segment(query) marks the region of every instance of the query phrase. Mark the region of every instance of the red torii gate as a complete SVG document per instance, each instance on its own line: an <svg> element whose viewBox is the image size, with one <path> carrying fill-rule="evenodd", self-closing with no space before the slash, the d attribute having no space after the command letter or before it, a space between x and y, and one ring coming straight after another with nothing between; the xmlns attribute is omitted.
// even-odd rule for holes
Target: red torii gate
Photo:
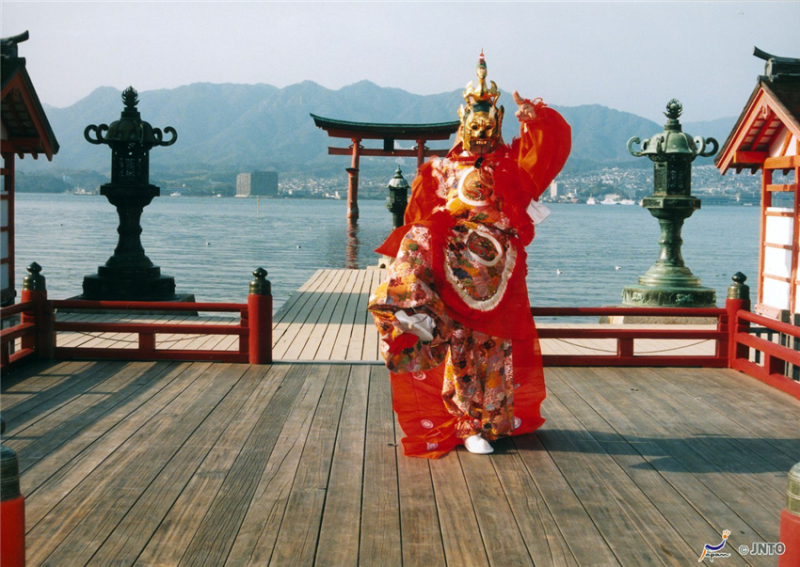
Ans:
<svg viewBox="0 0 800 567"><path fill-rule="evenodd" d="M348 218L355 220L359 215L357 200L359 163L360 156L417 157L417 171L427 157L445 156L449 150L445 149L438 150L426 148L424 143L430 140L447 140L455 133L460 125L459 121L423 124L387 124L355 122L326 118L311 114L316 126L326 131L331 138L348 138L353 142L349 148L328 147L328 155L352 155L351 167L347 168L348 178ZM365 148L359 144L364 139L383 139L383 148ZM413 149L394 149L395 140L414 140L418 145Z"/></svg>

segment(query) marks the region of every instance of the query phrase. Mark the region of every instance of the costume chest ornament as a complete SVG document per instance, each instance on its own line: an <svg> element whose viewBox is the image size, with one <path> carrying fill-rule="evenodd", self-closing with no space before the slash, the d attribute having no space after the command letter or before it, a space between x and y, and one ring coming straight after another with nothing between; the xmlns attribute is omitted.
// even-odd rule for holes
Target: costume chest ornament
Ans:
<svg viewBox="0 0 800 567"><path fill-rule="evenodd" d="M509 236L502 231L493 230L479 223L462 223L451 230L443 259L445 276L448 283L467 307L478 311L487 312L497 307L503 298L516 265L517 251Z"/></svg>
<svg viewBox="0 0 800 567"><path fill-rule="evenodd" d="M489 206L488 198L491 191L491 187L487 180L486 176L482 175L482 172L474 167L470 167L465 169L460 173L457 190L458 197L463 203L475 207Z"/></svg>

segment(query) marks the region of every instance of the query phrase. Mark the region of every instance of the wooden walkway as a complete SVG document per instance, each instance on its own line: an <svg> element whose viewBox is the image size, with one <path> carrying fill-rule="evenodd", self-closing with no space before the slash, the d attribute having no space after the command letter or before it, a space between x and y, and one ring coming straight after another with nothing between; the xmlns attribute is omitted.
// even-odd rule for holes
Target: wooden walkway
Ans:
<svg viewBox="0 0 800 567"><path fill-rule="evenodd" d="M273 352L275 360L296 361L352 361L381 362L378 337L372 318L366 309L370 293L386 276L385 270L334 270L326 269L317 271L275 314L273 330ZM714 355L715 344L711 341L678 340L641 340L635 342L637 355L662 353L666 356ZM179 314L161 317L111 314L60 314L58 320L103 322L118 321L132 322L158 320L163 323L238 323L238 319L219 317L189 317ZM236 351L239 341L235 336L158 335L157 349L202 349ZM58 333L58 345L103 348L136 348L137 335L120 333ZM541 342L544 354L616 354L616 342L612 339L548 339ZM640 328L714 329L714 325L636 325ZM572 324L560 322L558 327L597 328L597 324ZM555 325L551 323L538 323L541 328ZM603 325L604 328L624 327L624 325Z"/></svg>
<svg viewBox="0 0 800 567"><path fill-rule="evenodd" d="M738 555L737 546L778 541L779 515L785 501L786 473L800 458L800 401L730 370L624 369L546 369L549 395L543 409L548 421L537 433L495 443L496 453L479 457L458 449L437 462L403 457L392 409L387 370L377 365L281 364L266 366L194 363L102 362L34 363L2 378L2 413L9 426L3 442L18 452L26 501L28 565L240 565L499 566L683 566L696 564L704 544L719 544L724 528L733 531L719 566L775 565L775 558Z"/></svg>

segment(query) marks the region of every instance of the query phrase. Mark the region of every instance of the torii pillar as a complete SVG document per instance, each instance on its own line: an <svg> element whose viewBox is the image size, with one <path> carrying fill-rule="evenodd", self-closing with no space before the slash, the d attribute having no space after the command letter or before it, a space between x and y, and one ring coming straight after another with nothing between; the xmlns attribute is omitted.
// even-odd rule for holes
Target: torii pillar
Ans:
<svg viewBox="0 0 800 567"><path fill-rule="evenodd" d="M347 218L353 221L359 219L358 195L359 153L361 147L360 145L361 139L357 138L352 138L352 158L351 167L346 169L348 175L347 214Z"/></svg>
<svg viewBox="0 0 800 567"><path fill-rule="evenodd" d="M417 165L416 174L418 175L421 168L425 160L425 149L426 151L425 144L426 139L417 139L417 148L416 146L417 154Z"/></svg>

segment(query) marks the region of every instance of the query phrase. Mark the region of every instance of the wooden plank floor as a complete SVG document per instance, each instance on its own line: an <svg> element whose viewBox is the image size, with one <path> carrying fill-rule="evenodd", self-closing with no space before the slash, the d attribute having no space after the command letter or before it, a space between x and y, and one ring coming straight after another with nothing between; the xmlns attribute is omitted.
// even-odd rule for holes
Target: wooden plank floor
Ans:
<svg viewBox="0 0 800 567"><path fill-rule="evenodd" d="M719 544L722 529L731 529L726 566L775 565L774 558L738 555L737 546L778 541L779 515L785 501L786 473L800 458L800 401L730 370L569 368L546 369L548 396L543 408L548 421L537 433L497 442L492 456L476 456L459 449L436 461L405 458L397 445L401 436L393 416L387 370L377 365L283 364L260 366L202 363L83 362L34 363L2 378L2 411L8 426L3 442L18 452L26 504L28 565L315 565L436 566L441 565L632 566L695 565L704 544Z"/></svg>
<svg viewBox="0 0 800 567"><path fill-rule="evenodd" d="M368 269L364 270L318 270L276 314L273 336L275 358L281 360L346 361L381 361L378 339L372 318L365 310L369 295L386 277L386 270ZM693 356L714 355L715 346L712 341L683 340L648 340L637 341L635 355ZM616 354L616 341L612 339L548 339L541 341L544 354ZM643 325L636 326L645 329L715 329L714 325ZM552 327L571 328L599 328L598 324L575 324L560 322L539 324L540 328ZM626 328L626 325L602 325L603 328Z"/></svg>
<svg viewBox="0 0 800 567"><path fill-rule="evenodd" d="M355 361L380 362L379 340L372 318L366 310L369 294L386 278L386 271L377 269L357 270L336 270L320 269L275 313L273 331L273 352L275 360L296 361ZM637 355L692 356L714 355L715 346L712 341L682 340L647 340L635 342ZM235 336L158 335L156 348L185 350L200 349L236 351L239 341ZM616 354L616 342L612 339L548 339L540 341L544 354L568 354L591 355ZM190 317L179 315L161 317L128 315L81 315L72 313L59 315L61 321L139 321L158 320L162 322L205 324L238 324L238 318L213 316ZM136 348L137 335L120 333L71 333L58 334L58 345L103 348ZM674 329L714 329L714 325L638 325L639 328ZM540 323L539 327L599 328L597 324L571 324L566 320L558 323ZM626 325L601 325L605 328L622 328Z"/></svg>

